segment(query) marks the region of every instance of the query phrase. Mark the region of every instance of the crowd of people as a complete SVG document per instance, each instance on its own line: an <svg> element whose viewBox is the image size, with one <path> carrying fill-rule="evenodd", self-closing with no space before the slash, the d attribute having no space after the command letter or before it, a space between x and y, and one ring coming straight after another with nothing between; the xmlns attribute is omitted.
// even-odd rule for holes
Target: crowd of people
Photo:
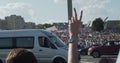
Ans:
<svg viewBox="0 0 120 63"><path fill-rule="evenodd" d="M120 40L119 37L120 39L120 33L116 33L111 31L107 32L109 31L99 32L94 32L89 29L88 30L81 31L81 35L80 33L79 36L80 34L79 39L78 45L86 47L88 47L95 44L100 45L102 45L104 42L109 41L116 40L116 41ZM63 43L64 41L67 45L68 44L69 36L67 29L65 30L57 30L59 31L55 30L57 31L51 31L54 33L60 38L61 38L62 41L63 39ZM83 30L83 28L81 29Z"/></svg>

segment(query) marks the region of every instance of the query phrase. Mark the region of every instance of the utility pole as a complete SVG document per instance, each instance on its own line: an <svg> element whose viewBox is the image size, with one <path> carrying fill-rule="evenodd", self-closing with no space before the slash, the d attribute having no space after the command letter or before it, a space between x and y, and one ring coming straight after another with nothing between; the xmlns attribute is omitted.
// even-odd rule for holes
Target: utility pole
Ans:
<svg viewBox="0 0 120 63"><path fill-rule="evenodd" d="M72 16L72 0L67 0L68 12L68 20L70 20Z"/></svg>

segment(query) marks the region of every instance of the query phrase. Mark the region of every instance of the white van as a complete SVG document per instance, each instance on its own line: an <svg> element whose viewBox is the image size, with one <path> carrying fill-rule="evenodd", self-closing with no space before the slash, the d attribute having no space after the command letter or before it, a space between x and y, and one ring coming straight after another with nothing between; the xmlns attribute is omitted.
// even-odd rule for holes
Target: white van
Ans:
<svg viewBox="0 0 120 63"><path fill-rule="evenodd" d="M65 45L65 43L61 40L54 34L50 32L45 30L31 29L26 29L22 30L0 30L0 59L4 62L7 56L11 49L16 48L25 48L33 52L36 57L38 61L38 63L60 63L58 62L63 63L67 63L68 52L67 51L67 45ZM42 42L43 41L45 42Z"/></svg>

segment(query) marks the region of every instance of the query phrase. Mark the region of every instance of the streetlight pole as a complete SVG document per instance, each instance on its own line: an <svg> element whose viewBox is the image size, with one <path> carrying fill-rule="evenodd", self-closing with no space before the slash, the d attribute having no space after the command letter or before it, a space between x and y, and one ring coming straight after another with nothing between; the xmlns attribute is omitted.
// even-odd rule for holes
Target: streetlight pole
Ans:
<svg viewBox="0 0 120 63"><path fill-rule="evenodd" d="M68 12L68 20L70 20L72 16L72 0L67 0Z"/></svg>

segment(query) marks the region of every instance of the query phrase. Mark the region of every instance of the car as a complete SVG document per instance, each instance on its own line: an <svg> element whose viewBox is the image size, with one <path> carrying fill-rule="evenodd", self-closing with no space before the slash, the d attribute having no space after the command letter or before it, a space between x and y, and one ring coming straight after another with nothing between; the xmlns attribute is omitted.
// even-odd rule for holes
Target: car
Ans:
<svg viewBox="0 0 120 63"><path fill-rule="evenodd" d="M92 47L99 46L99 44L95 44L97 45L93 45L80 49L79 50L80 55L88 55L88 49Z"/></svg>
<svg viewBox="0 0 120 63"><path fill-rule="evenodd" d="M108 41L103 44L103 45L95 47L90 47L88 50L88 55L90 55L94 57L94 58L98 58L102 56L103 55L118 55L120 47L120 41Z"/></svg>
<svg viewBox="0 0 120 63"><path fill-rule="evenodd" d="M80 56L81 55L87 55L87 54L89 47L85 47L87 48L79 49Z"/></svg>

